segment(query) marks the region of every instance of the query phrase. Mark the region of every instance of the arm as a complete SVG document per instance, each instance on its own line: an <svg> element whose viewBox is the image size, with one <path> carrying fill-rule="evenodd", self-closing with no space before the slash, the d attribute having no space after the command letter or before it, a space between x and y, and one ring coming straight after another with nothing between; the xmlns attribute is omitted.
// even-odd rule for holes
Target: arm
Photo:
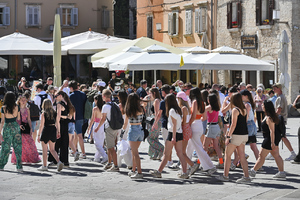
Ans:
<svg viewBox="0 0 300 200"><path fill-rule="evenodd" d="M40 139L41 133L44 127L45 117L44 118L44 113L42 113L41 117L40 128L39 126L38 137L38 141L40 144Z"/></svg>
<svg viewBox="0 0 300 200"><path fill-rule="evenodd" d="M27 109L28 115L27 119L30 129L32 129L31 124L30 111L28 107Z"/></svg>
<svg viewBox="0 0 300 200"><path fill-rule="evenodd" d="M159 108L158 107L158 112L156 106L157 105L154 105L155 115L155 120L153 124L151 131L152 129L152 131L158 128L158 126L157 125L161 117L163 110ZM160 106L160 103L157 104ZM155 101L154 102L155 104Z"/></svg>
<svg viewBox="0 0 300 200"><path fill-rule="evenodd" d="M106 119L107 113L102 113L101 119L98 126L96 127L95 132L97 132L104 123Z"/></svg>
<svg viewBox="0 0 300 200"><path fill-rule="evenodd" d="M292 105L293 107L297 109L296 106L297 102L300 98L300 95L298 95L294 101Z"/></svg>
<svg viewBox="0 0 300 200"><path fill-rule="evenodd" d="M176 142L176 134L177 120L171 116L172 121L173 125L173 132L172 143L175 144Z"/></svg>
<svg viewBox="0 0 300 200"><path fill-rule="evenodd" d="M275 147L275 123L268 117L267 116L266 123L268 124L270 132L271 142L271 147L273 151Z"/></svg>
<svg viewBox="0 0 300 200"><path fill-rule="evenodd" d="M248 121L249 114L251 110L251 108L248 103L245 104L247 115L247 119L246 120Z"/></svg>
<svg viewBox="0 0 300 200"><path fill-rule="evenodd" d="M123 126L123 130L126 130L128 123L128 118L126 114L125 116L124 125Z"/></svg>
<svg viewBox="0 0 300 200"><path fill-rule="evenodd" d="M227 103L229 99L229 96L225 97L225 98L221 108L221 112L224 114L227 114L225 113L229 110L231 105L230 106L230 102L228 103Z"/></svg>
<svg viewBox="0 0 300 200"><path fill-rule="evenodd" d="M232 119L232 123L229 130L227 134L227 136L230 136L231 137L236 127L237 122L237 118L239 114L239 111L238 110L234 108L232 111L232 117L231 115ZM228 145L230 138L226 138L225 143L227 145Z"/></svg>
<svg viewBox="0 0 300 200"><path fill-rule="evenodd" d="M60 138L60 125L61 111L61 104L57 104L57 115L56 122L57 134L57 138Z"/></svg>
<svg viewBox="0 0 300 200"><path fill-rule="evenodd" d="M198 109L197 105L197 101L193 101L192 103L192 107L191 110L192 114L190 119L189 122L190 127L191 125L194 121L196 118L197 111Z"/></svg>
<svg viewBox="0 0 300 200"><path fill-rule="evenodd" d="M5 119L4 113L1 113L1 117L0 130L0 145L2 143L3 139L3 137L1 133L4 125Z"/></svg>
<svg viewBox="0 0 300 200"><path fill-rule="evenodd" d="M182 125L185 125L186 124L186 120L188 113L188 111L187 107L183 106L182 109L182 115L183 113L182 121Z"/></svg>
<svg viewBox="0 0 300 200"><path fill-rule="evenodd" d="M88 134L89 133L92 126L94 122L96 113L95 114L96 110L96 106L95 108L93 108L91 120L87 129Z"/></svg>

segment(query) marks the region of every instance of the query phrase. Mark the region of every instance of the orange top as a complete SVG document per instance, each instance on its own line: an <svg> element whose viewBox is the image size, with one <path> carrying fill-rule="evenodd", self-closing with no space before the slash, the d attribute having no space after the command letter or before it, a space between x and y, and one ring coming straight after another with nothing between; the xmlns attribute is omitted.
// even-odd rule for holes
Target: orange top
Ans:
<svg viewBox="0 0 300 200"><path fill-rule="evenodd" d="M196 114L196 116L195 120L200 120L202 116L202 114Z"/></svg>

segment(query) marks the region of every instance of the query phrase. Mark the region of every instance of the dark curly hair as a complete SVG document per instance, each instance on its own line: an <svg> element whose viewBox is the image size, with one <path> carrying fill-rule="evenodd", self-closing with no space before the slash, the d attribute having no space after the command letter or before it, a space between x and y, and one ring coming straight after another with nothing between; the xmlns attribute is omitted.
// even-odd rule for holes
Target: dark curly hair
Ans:
<svg viewBox="0 0 300 200"><path fill-rule="evenodd" d="M7 107L5 107L5 112L11 114L13 114L13 112L16 106L17 106L16 102L16 98L14 93L10 91L6 93L4 97L3 105Z"/></svg>

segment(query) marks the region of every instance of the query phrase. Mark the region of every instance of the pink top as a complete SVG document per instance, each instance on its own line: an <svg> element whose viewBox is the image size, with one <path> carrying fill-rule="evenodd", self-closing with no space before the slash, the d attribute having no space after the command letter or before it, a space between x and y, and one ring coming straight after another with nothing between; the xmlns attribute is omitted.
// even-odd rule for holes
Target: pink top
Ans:
<svg viewBox="0 0 300 200"><path fill-rule="evenodd" d="M28 117L28 111L26 107L24 108L20 108L20 114L22 118L22 122L27 123L28 123L28 119L27 121ZM16 121L20 124L21 124L21 121L19 120Z"/></svg>
<svg viewBox="0 0 300 200"><path fill-rule="evenodd" d="M97 123L101 122L100 121L100 118L95 118L94 122L95 121Z"/></svg>
<svg viewBox="0 0 300 200"><path fill-rule="evenodd" d="M218 122L218 119L219 111L214 111L211 113L207 112L207 122L210 123L214 123Z"/></svg>

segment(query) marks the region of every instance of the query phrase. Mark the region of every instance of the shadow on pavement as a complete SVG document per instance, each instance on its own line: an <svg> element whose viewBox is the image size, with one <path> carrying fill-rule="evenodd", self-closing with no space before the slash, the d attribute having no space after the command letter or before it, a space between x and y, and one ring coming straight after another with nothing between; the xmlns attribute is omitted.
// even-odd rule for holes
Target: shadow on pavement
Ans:
<svg viewBox="0 0 300 200"><path fill-rule="evenodd" d="M51 171L47 171L46 170L46 173L40 172L25 171L21 174L24 175L36 176L45 177L51 177L52 175L48 173L47 172L49 172Z"/></svg>

